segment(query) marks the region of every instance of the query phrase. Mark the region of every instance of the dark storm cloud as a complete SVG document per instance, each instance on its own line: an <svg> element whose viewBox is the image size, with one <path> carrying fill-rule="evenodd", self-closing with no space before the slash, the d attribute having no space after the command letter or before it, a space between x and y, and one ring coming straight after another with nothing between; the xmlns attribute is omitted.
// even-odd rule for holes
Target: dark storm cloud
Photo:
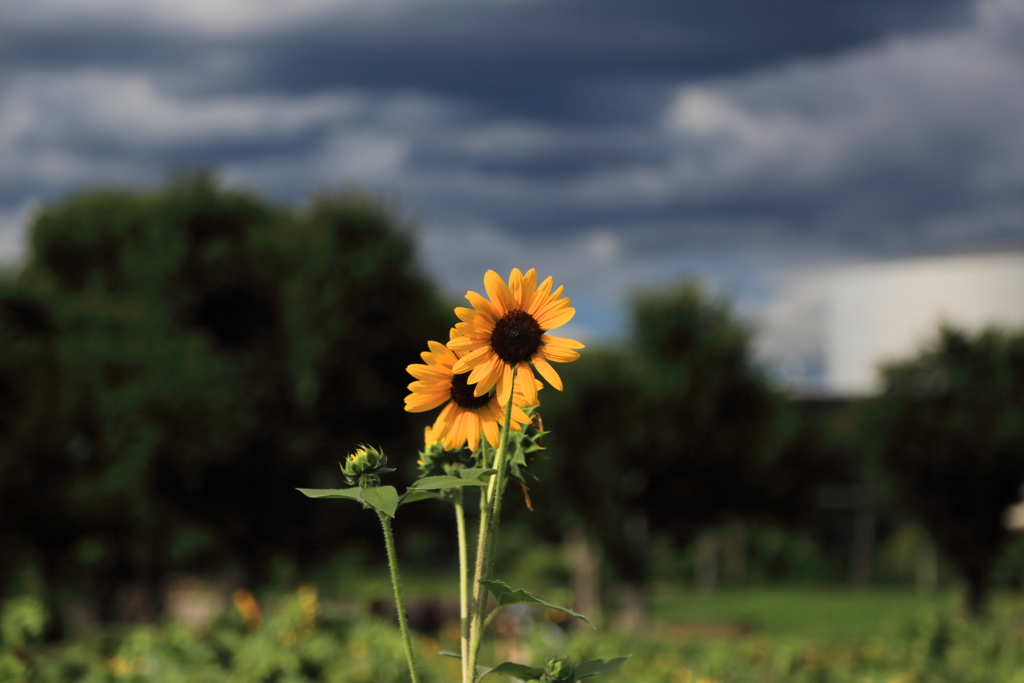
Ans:
<svg viewBox="0 0 1024 683"><path fill-rule="evenodd" d="M398 193L409 211L422 219L424 260L451 292L478 287L481 270L535 265L580 292L580 324L607 333L611 310L629 286L694 270L735 288L741 307L769 300L771 273L795 266L976 245L1003 245L1024 237L1024 57L1019 46L1024 24L1014 0L733 0L612 2L608 0L297 0L285 7L230 0L100 0L88 6L66 0L40 0L17 11L0 7L0 233L29 216L33 198L49 199L95 182L155 183L173 163L218 164L227 184L250 186L286 201L350 183ZM0 255L11 253L10 240L0 239Z"/></svg>
<svg viewBox="0 0 1024 683"><path fill-rule="evenodd" d="M425 92L478 107L480 114L574 121L630 119L648 116L662 104L664 83L734 73L787 60L832 54L897 33L933 29L963 21L968 4L963 0L784 0L710 0L703 2L557 0L549 2L414 4L394 14L326 17L315 22L226 36L162 29L159 24L138 26L101 13L93 23L0 27L0 58L10 67L80 68L84 65L188 71L190 79L179 87L235 92L268 90L297 94L353 87L376 92L407 90ZM209 62L223 59L240 61L239 68L209 69Z"/></svg>

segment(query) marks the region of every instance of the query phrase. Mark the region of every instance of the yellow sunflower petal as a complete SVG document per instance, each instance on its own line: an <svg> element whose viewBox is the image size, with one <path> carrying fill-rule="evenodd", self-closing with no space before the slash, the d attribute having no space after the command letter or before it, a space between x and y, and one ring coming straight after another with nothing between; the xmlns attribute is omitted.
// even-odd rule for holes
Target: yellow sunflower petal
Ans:
<svg viewBox="0 0 1024 683"><path fill-rule="evenodd" d="M541 309L548 301L550 289L553 285L553 278L549 275L541 284L537 289L530 304L530 308L525 310L536 318L537 311Z"/></svg>
<svg viewBox="0 0 1024 683"><path fill-rule="evenodd" d="M465 416L465 428L467 440L470 450L475 451L479 445L481 430L480 420L477 412L475 411L466 411Z"/></svg>
<svg viewBox="0 0 1024 683"><path fill-rule="evenodd" d="M487 377L490 371L495 356L492 355L480 363L475 365L471 371L467 380L467 384L476 384Z"/></svg>
<svg viewBox="0 0 1024 683"><path fill-rule="evenodd" d="M519 308L525 311L528 311L534 300L536 293L536 269L530 269L523 277L521 292L518 298L519 304Z"/></svg>
<svg viewBox="0 0 1024 683"><path fill-rule="evenodd" d="M415 378L426 381L432 381L437 380L441 381L450 380L451 373L443 369L440 369L435 366L430 366L418 364L412 364L407 367L407 372Z"/></svg>
<svg viewBox="0 0 1024 683"><path fill-rule="evenodd" d="M496 383L497 387L497 394L499 403L503 405L507 404L511 395L513 378L511 366L503 363L502 372Z"/></svg>
<svg viewBox="0 0 1024 683"><path fill-rule="evenodd" d="M473 372L469 378L468 383L472 383L476 382L476 387L474 391L474 396L483 396L495 386L502 371L502 363L500 359L497 355L493 355L491 359L474 368ZM481 371L481 376L475 380L473 378L473 373Z"/></svg>
<svg viewBox="0 0 1024 683"><path fill-rule="evenodd" d="M576 310L573 308L567 308L563 310L556 311L544 316L538 317L537 321L541 328L546 331L560 327L568 322L574 317Z"/></svg>
<svg viewBox="0 0 1024 683"><path fill-rule="evenodd" d="M452 336L446 347L455 352L464 352L472 350L481 346L484 342L471 336L466 335L463 330L458 329L463 325L460 324L455 327L456 332L463 333L458 336Z"/></svg>
<svg viewBox="0 0 1024 683"><path fill-rule="evenodd" d="M531 418L517 405L513 404L511 419L513 424L521 425L528 424L532 422Z"/></svg>
<svg viewBox="0 0 1024 683"><path fill-rule="evenodd" d="M454 450L462 447L468 440L469 426L473 413L465 409L460 409L455 425L449 435L452 445L448 447L448 450Z"/></svg>
<svg viewBox="0 0 1024 683"><path fill-rule="evenodd" d="M456 362L452 368L452 374L462 374L469 371L481 363L485 362L493 352L489 346L482 346L463 356Z"/></svg>
<svg viewBox="0 0 1024 683"><path fill-rule="evenodd" d="M443 440L445 436L451 428L452 424L452 419L458 407L454 402L451 402L443 408L436 419L432 429L434 436L437 440Z"/></svg>
<svg viewBox="0 0 1024 683"><path fill-rule="evenodd" d="M540 353L535 353L531 359L534 366L541 375L552 387L560 391L564 390L560 377L556 371Z"/></svg>
<svg viewBox="0 0 1024 683"><path fill-rule="evenodd" d="M459 446L465 440L462 431L463 418L465 411L457 406L448 422L448 427L444 437L444 445L447 450L453 450Z"/></svg>
<svg viewBox="0 0 1024 683"><path fill-rule="evenodd" d="M570 362L579 358L579 353L573 350L553 345L547 345L539 347L538 353L548 360L558 362Z"/></svg>
<svg viewBox="0 0 1024 683"><path fill-rule="evenodd" d="M414 413L423 412L434 409L450 399L450 393L434 396L430 395L413 395L417 398L411 400L407 397L405 404L405 411Z"/></svg>
<svg viewBox="0 0 1024 683"><path fill-rule="evenodd" d="M440 363L448 365L450 367L457 359L454 353L443 344L435 341L429 341L428 346L433 355Z"/></svg>
<svg viewBox="0 0 1024 683"><path fill-rule="evenodd" d="M486 298L474 291L468 291L465 297L471 304L476 311L494 320L500 317L496 312L494 307Z"/></svg>
<svg viewBox="0 0 1024 683"><path fill-rule="evenodd" d="M554 336L542 335L540 340L544 344L551 345L569 349L580 349L585 348L585 345L575 340L567 338Z"/></svg>
<svg viewBox="0 0 1024 683"><path fill-rule="evenodd" d="M479 313L479 312L471 308L461 307L455 307L454 312L458 318L465 323L471 323Z"/></svg>
<svg viewBox="0 0 1024 683"><path fill-rule="evenodd" d="M495 312L496 317L500 317L516 307L514 299L503 279L494 270L488 270L484 277L485 288L487 292Z"/></svg>
<svg viewBox="0 0 1024 683"><path fill-rule="evenodd" d="M515 384L515 392L521 392L526 405L533 405L537 403L538 397L534 377L532 371L527 363L523 362L518 364L518 371Z"/></svg>
<svg viewBox="0 0 1024 683"><path fill-rule="evenodd" d="M563 298L556 301L552 301L538 308L538 309L532 316L540 323L542 328L546 329L542 321L546 320L557 315L566 310L573 310L571 307L571 301L567 298Z"/></svg>
<svg viewBox="0 0 1024 683"><path fill-rule="evenodd" d="M451 381L441 382L431 382L415 381L406 386L412 393L441 393L446 391L450 391L451 385Z"/></svg>
<svg viewBox="0 0 1024 683"><path fill-rule="evenodd" d="M512 294L513 308L521 308L520 304L523 286L523 276L521 272L518 268L513 268L508 279L508 287L511 294Z"/></svg>
<svg viewBox="0 0 1024 683"><path fill-rule="evenodd" d="M498 424L491 413L487 406L481 413L481 417L482 429L484 437L492 447L497 448L499 440L500 429Z"/></svg>

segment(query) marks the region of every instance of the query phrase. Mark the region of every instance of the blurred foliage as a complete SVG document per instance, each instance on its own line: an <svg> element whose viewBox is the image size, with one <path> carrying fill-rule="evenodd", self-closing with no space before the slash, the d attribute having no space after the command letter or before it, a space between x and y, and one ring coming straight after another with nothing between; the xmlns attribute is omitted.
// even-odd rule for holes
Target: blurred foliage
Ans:
<svg viewBox="0 0 1024 683"><path fill-rule="evenodd" d="M567 632L540 612L514 615L515 623L489 644L487 661L497 660L511 648L535 664L554 656L567 656L579 662L620 652L634 653L621 669L595 680L636 683L889 683L896 682L939 683L1016 683L1024 680L1024 652L1018 620L1020 610L1004 611L988 622L969 622L942 609L930 609L886 622L861 639L829 640L811 635L752 633L723 638L686 634L665 622L650 636L578 629ZM202 632L173 621L162 624L99 629L57 647L32 641L0 641L0 680L22 683L135 681L261 683L267 681L298 683L306 681L396 683L407 679L399 632L391 622L356 614L344 616L310 598L310 587L280 597L260 626L247 627L239 613L230 609ZM439 649L449 648L459 630L439 633L439 640L420 635L415 641L424 681L453 680L457 662L437 655ZM9 624L24 617L9 617L8 610L41 612L42 604L24 596L4 607L0 620Z"/></svg>
<svg viewBox="0 0 1024 683"><path fill-rule="evenodd" d="M1020 488L1024 479L1024 335L990 329L974 335L944 327L932 345L916 357L885 368L885 394L875 402L867 429L878 436L881 459L891 472L902 501L923 525L946 559L968 583L967 607L972 614L982 613L994 568L1011 535L1002 522L1005 509L1020 499Z"/></svg>
<svg viewBox="0 0 1024 683"><path fill-rule="evenodd" d="M1013 683L1024 680L1024 656L1019 628L1014 619L981 625L939 613L927 612L886 624L865 642L825 643L812 638L751 636L731 639L701 638L688 639L670 635L644 639L624 634L611 634L572 639L563 650L574 656L587 659L607 652L628 651L635 653L626 667L602 680L608 683L629 682L656 683L697 682L734 683L948 683Z"/></svg>
<svg viewBox="0 0 1024 683"><path fill-rule="evenodd" d="M163 683L255 683L267 681L294 683L305 681L372 681L376 683L399 683L409 678L399 631L387 622L365 616L351 620L323 619L319 614L319 605L308 587L282 597L266 619L256 627L247 627L240 613L231 609L202 633L173 620L160 627L149 625L96 630L57 648L50 646L33 646L5 641L0 645L0 680L15 682L41 682L159 681ZM442 680L435 663L439 658L425 639L421 643L424 683ZM42 604L31 598L38 610ZM0 618L9 621L6 610Z"/></svg>
<svg viewBox="0 0 1024 683"><path fill-rule="evenodd" d="M254 586L267 581L275 555L292 556L302 563L317 561L362 531L357 516L337 515L296 493L295 486L340 486L337 462L359 442L413 454L421 442L422 425L400 409L408 380L403 367L417 356L427 338L441 338L449 323L433 289L415 264L411 232L387 205L355 194L317 196L302 210L287 210L245 192L221 189L208 173L183 173L155 192L104 190L86 192L45 209L32 227L30 261L16 279L0 286L0 537L6 550L2 582L19 562L37 562L47 584L92 592L107 619L120 586L137 581L155 592L166 573L236 566Z"/></svg>
<svg viewBox="0 0 1024 683"><path fill-rule="evenodd" d="M541 466L537 508L552 511L552 517L537 520L538 529L557 527L558 520L580 519L599 543L617 579L640 585L649 579L648 547L651 533L667 536L683 549L704 529L738 517L794 523L807 513L814 485L825 472L813 434L804 430L785 398L772 388L751 357L752 332L735 318L727 301L709 296L696 282L688 280L662 291L638 294L632 302L632 323L628 340L618 348L589 350L577 362L558 369L565 377L565 392L547 394L542 411L551 435L546 437L552 458Z"/></svg>

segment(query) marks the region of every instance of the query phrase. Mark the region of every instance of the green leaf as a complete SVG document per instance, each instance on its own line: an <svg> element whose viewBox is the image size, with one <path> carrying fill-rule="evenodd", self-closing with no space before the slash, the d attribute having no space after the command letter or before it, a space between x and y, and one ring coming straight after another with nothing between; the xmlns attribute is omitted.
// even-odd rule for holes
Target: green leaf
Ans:
<svg viewBox="0 0 1024 683"><path fill-rule="evenodd" d="M372 507L393 518L397 509L399 502L397 491L394 487L388 486L378 487L363 489L362 494L362 500Z"/></svg>
<svg viewBox="0 0 1024 683"><path fill-rule="evenodd" d="M563 612L581 619L596 629L588 618L576 612L545 599L534 595L522 589L513 590L503 582L493 580L480 582L494 595L499 608L507 605L518 604L530 604L537 605Z"/></svg>
<svg viewBox="0 0 1024 683"><path fill-rule="evenodd" d="M498 473L496 469L471 468L460 469L460 475L463 479L474 480L478 480L484 477Z"/></svg>
<svg viewBox="0 0 1024 683"><path fill-rule="evenodd" d="M544 672L544 667L531 667L524 665L510 662L506 662L492 668L477 665L478 680L487 674L494 673L512 676L521 680L539 679ZM575 682L585 678L608 673L616 669L631 657L630 655L609 659L600 659L588 661L577 666L575 670ZM439 655L461 659L461 655L457 652L447 651L440 651Z"/></svg>
<svg viewBox="0 0 1024 683"><path fill-rule="evenodd" d="M400 498L399 505L402 505L427 499L442 500L440 496L430 491L409 489Z"/></svg>
<svg viewBox="0 0 1024 683"><path fill-rule="evenodd" d="M361 491L363 490L359 487L343 489L309 489L299 488L298 491L311 498L346 498L362 502Z"/></svg>
<svg viewBox="0 0 1024 683"><path fill-rule="evenodd" d="M505 662L480 674L479 679L491 673L503 674L514 677L524 681L541 678L540 677L544 672L544 667L531 667L526 665L509 662Z"/></svg>
<svg viewBox="0 0 1024 683"><path fill-rule="evenodd" d="M608 673L616 669L632 656L630 655L605 660L605 659L590 660L577 666L576 671L576 680L580 680L584 678L598 675Z"/></svg>
<svg viewBox="0 0 1024 683"><path fill-rule="evenodd" d="M432 490L449 489L468 486L486 486L486 482L465 479L446 475L425 477L413 483L409 489L424 490Z"/></svg>

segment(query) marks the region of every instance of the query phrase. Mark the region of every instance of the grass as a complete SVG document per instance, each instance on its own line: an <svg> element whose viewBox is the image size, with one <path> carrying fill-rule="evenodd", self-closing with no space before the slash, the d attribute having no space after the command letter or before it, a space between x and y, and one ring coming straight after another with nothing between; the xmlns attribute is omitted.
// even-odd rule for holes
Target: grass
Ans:
<svg viewBox="0 0 1024 683"><path fill-rule="evenodd" d="M704 594L670 583L661 583L656 586L653 614L655 621L669 624L682 622L747 624L756 632L772 638L797 637L827 643L866 641L886 628L928 612L953 616L961 613L962 593L953 589L930 595L920 595L908 589L890 588L829 588L807 587L734 588ZM992 595L991 608L995 617L1024 612L1024 596L1018 592L1002 591Z"/></svg>

